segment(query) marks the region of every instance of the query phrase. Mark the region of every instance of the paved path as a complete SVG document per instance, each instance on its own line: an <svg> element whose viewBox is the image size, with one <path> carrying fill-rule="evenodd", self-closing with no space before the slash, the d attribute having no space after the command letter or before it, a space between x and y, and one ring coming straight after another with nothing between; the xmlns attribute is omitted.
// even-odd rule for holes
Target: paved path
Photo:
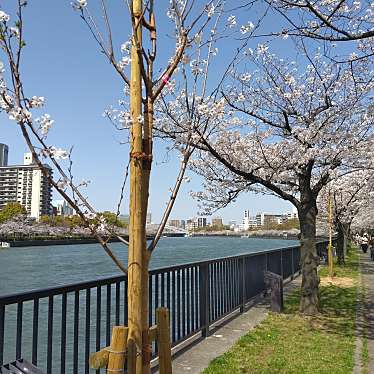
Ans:
<svg viewBox="0 0 374 374"><path fill-rule="evenodd" d="M366 333L368 340L368 352L369 356L368 369L368 373L374 373L374 262L370 260L369 254L364 254L360 253L360 263L362 275L362 282L365 289L365 300L363 308L363 314L366 320L367 325L367 329ZM357 327L360 329L360 326Z"/></svg>
<svg viewBox="0 0 374 374"><path fill-rule="evenodd" d="M229 350L238 339L264 320L268 314L269 307L268 300L261 297L259 297L248 310L241 314L238 314L229 321L220 325L216 326L211 335L205 339L199 341L193 346L180 353L173 359L173 374L198 374L207 367L212 360ZM301 277L298 278L292 282L287 284L284 289L286 295L300 286Z"/></svg>

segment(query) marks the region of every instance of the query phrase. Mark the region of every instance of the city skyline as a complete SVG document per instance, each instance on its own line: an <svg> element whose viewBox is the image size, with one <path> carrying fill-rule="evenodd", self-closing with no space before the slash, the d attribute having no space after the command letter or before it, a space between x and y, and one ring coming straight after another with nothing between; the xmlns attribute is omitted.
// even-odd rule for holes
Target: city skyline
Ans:
<svg viewBox="0 0 374 374"><path fill-rule="evenodd" d="M264 212L274 214L293 210L293 206L289 203L271 195L264 195L248 193L239 197L237 202L233 202L230 206L212 213L209 217L221 216L224 221L238 220L242 220L242 216L243 206L247 207L251 212ZM178 197L174 208L169 219L186 219L196 216L200 216L196 201L189 195L189 187L194 186L199 187L199 177L190 173L191 182L182 186L182 190ZM94 188L90 197L94 202L96 199L96 207L97 211L115 211L117 202L116 199L111 199L111 204L101 197L99 189ZM15 151L15 148L8 142L1 138L1 141L9 147L8 160L8 165L21 165L23 162L23 155L28 152L26 147L22 148L22 152ZM153 193L157 187L151 188L150 201L150 212L156 223L161 219L162 214L161 210L157 211L157 208L162 206L153 197ZM53 190L52 200L62 200L61 196ZM128 214L128 207L124 205L121 214ZM164 164L160 165L155 165L155 169L164 167ZM85 175L82 179L86 178L90 180L90 176ZM93 184L96 178L92 176ZM165 201L167 201L167 197L165 193ZM237 213L240 207L240 214Z"/></svg>

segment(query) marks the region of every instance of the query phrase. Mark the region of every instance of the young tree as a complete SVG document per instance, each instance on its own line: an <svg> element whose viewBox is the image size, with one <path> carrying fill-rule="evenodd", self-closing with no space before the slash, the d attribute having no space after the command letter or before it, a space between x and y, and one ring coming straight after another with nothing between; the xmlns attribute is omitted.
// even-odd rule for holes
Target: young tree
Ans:
<svg viewBox="0 0 374 374"><path fill-rule="evenodd" d="M317 206L317 198L321 190L331 179L354 170L367 167L372 153L372 112L368 106L372 81L366 75L366 66L358 64L353 71L349 66L331 64L318 53L298 67L294 62L278 58L268 52L268 45L260 44L255 51L247 50L243 62L245 70L241 72L239 64L230 73L231 79L221 98L205 109L208 118L201 127L193 126L188 122L179 123L174 132L169 128L175 117L181 117L180 110L169 113L170 120L165 131L173 138L181 142L184 126L185 132L193 130L198 136L199 157L194 159L192 166L194 170L205 178L204 192L198 193L198 197L209 211L224 206L235 199L241 192L250 191L273 194L291 202L298 210L301 234L302 287L300 309L304 314L317 314L319 304L317 267L318 261L315 244Z"/></svg>
<svg viewBox="0 0 374 374"><path fill-rule="evenodd" d="M146 1L136 0L127 3L130 21L130 40L122 44L121 49L122 56L117 60L108 11L105 0L100 1L105 32L108 39L104 38L99 23L89 10L87 0L76 0L73 5L90 29L101 50L125 84L125 90L130 99L129 105L121 101L125 108L113 116L113 112L106 113L112 121L119 121L124 129L129 130L130 153L130 211L129 244L119 235L114 233L123 243L129 245L128 269L112 252L106 239L102 235L102 227L109 229L105 217L98 214L79 190L87 183L73 184L71 153L47 144L47 135L54 121L46 113L34 120L31 113L44 105L44 98L26 95L20 71L22 52L25 45L23 33L23 12L27 1L17 0L17 19L12 27L8 13L0 10L0 45L7 60L9 84L3 74L0 78L1 94L0 106L18 126L37 163L42 169L53 186L74 209L113 260L128 277L128 320L129 330L128 339L135 341L139 355L137 355L137 373L150 373L151 346L149 341L148 320L148 270L150 258L160 238L169 216L182 182L188 161L194 149L189 139L178 148L182 157L180 169L160 226L152 242L147 246L145 230L153 152L154 107L156 100L160 98L164 89L172 90L173 86L172 78L188 47L190 51L199 49L194 42L210 24L215 24L216 20L223 11L224 1L209 1L197 4L194 0L173 0L164 9L172 23L171 33L175 41L171 57L156 65L156 57L158 41L155 17L156 11L153 0ZM42 162L43 158L49 159L56 170L58 180L48 175ZM68 165L64 168L58 159L69 159ZM164 42L170 44L170 34ZM118 206L118 215L123 194L121 192L121 200ZM93 218L97 218L97 223L92 224ZM130 75L126 71L126 67L130 67Z"/></svg>

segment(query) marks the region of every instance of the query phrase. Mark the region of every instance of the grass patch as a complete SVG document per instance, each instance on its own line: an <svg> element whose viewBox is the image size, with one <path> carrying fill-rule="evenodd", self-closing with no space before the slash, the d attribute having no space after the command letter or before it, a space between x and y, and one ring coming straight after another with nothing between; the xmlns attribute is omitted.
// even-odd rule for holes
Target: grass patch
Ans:
<svg viewBox="0 0 374 374"><path fill-rule="evenodd" d="M278 373L297 374L308 373L312 374L326 373L343 374L352 372L354 365L355 335L355 322L358 270L358 257L356 251L351 251L344 267L334 267L337 277L348 277L354 280L350 286L325 285L320 287L321 314L314 317L308 317L298 314L298 308L300 296L298 291L286 298L284 314L271 314L257 327L239 340L228 352L212 361L208 368L204 370L202 374L254 373L269 374ZM327 275L326 269L322 268L320 275Z"/></svg>
<svg viewBox="0 0 374 374"><path fill-rule="evenodd" d="M361 358L361 366L362 368L361 373L364 374L369 374L368 371L369 354L368 349L368 339L367 334L368 332L367 321L365 313L363 313L361 317L361 318L363 325L361 328L361 332L362 336L361 337L362 341ZM362 283L361 282L360 289L360 301L362 309L365 304L366 300L365 299L366 294L365 293L365 289Z"/></svg>

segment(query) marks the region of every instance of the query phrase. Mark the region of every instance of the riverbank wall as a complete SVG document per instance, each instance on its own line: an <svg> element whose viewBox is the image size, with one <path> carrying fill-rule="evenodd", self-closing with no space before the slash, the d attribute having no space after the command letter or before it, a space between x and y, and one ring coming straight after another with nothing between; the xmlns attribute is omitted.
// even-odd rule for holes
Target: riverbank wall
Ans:
<svg viewBox="0 0 374 374"><path fill-rule="evenodd" d="M4 238L5 239L0 239L0 241L5 241L10 243L10 247L18 247L41 246L64 245L94 244L99 242L94 238L72 238L50 239L34 239L12 240L8 239ZM162 236L177 237L181 237L185 234L166 234ZM111 242L120 242L119 238L113 238L108 241ZM155 235L147 235L147 240L152 240ZM122 237L126 240L128 240L128 236L126 235Z"/></svg>

